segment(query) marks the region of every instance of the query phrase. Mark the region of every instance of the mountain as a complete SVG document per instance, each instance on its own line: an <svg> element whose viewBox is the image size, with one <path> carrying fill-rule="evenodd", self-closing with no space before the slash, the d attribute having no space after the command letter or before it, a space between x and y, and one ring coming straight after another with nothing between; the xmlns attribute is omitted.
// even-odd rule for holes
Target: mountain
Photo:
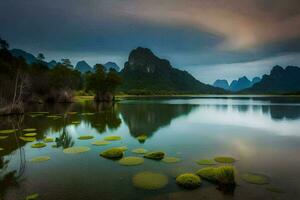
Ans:
<svg viewBox="0 0 300 200"><path fill-rule="evenodd" d="M223 88L221 89L229 90L229 86L228 81L223 79L224 80L217 79L219 80L216 80L213 84L214 87Z"/></svg>
<svg viewBox="0 0 300 200"><path fill-rule="evenodd" d="M260 82L261 80L262 79L258 77L254 77L252 80L252 86L256 83Z"/></svg>
<svg viewBox="0 0 300 200"><path fill-rule="evenodd" d="M37 60L35 56L23 50L19 49L13 49L9 51L12 53L11 54L15 57L23 57L25 61L29 64L33 64L31 63L37 62Z"/></svg>
<svg viewBox="0 0 300 200"><path fill-rule="evenodd" d="M173 68L168 60L162 59L153 54L151 50L147 48L139 47L131 52L128 59L120 73L123 79L123 83L121 87L121 91L142 91L155 93L158 92L165 92L198 93L223 93L226 92L222 89L207 85L202 83L196 79L186 71L178 70L180 69Z"/></svg>
<svg viewBox="0 0 300 200"><path fill-rule="evenodd" d="M120 70L120 68L116 63L112 62L108 62L103 65L105 66L107 71L109 71L110 68L111 70L111 68L116 70L118 73Z"/></svg>
<svg viewBox="0 0 300 200"><path fill-rule="evenodd" d="M93 71L93 68L85 61L84 60L77 62L77 63L75 67L75 69L81 72L82 73L88 72L89 71Z"/></svg>
<svg viewBox="0 0 300 200"><path fill-rule="evenodd" d="M266 94L273 94L294 93L299 93L300 91L300 68L295 66L287 66L285 69L280 66L274 66L271 71L269 75L264 75L261 81L255 84L250 88L243 91L242 90L243 93Z"/></svg>

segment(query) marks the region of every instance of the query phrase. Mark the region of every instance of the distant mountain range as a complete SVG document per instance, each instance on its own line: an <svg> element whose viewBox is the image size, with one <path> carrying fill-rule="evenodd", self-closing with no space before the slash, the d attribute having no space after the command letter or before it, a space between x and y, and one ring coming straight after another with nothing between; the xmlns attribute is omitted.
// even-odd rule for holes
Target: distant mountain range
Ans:
<svg viewBox="0 0 300 200"><path fill-rule="evenodd" d="M228 81L223 79L221 80L219 79L215 81L213 85L214 87L223 88L223 89L235 92L243 90L251 87L256 83L260 82L261 79L258 77L254 77L251 82L245 75L237 80L233 80L230 85L229 85Z"/></svg>
<svg viewBox="0 0 300 200"><path fill-rule="evenodd" d="M82 73L84 73L90 71L91 71L92 73L93 69L86 61L83 60L78 62L77 63L75 67L75 69L81 72Z"/></svg>
<svg viewBox="0 0 300 200"><path fill-rule="evenodd" d="M122 90L129 91L137 91L158 92L156 91L195 93L224 93L223 89L212 87L214 86L207 85L201 82L196 79L186 71L178 70L180 69L173 68L168 60L162 59L153 54L152 50L145 48L139 47L130 52L128 59L120 73L123 79Z"/></svg>

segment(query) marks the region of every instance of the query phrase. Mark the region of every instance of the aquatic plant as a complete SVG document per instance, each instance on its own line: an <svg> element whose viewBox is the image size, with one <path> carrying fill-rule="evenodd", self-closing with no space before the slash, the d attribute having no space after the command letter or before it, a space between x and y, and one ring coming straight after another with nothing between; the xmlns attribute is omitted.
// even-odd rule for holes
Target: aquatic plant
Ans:
<svg viewBox="0 0 300 200"><path fill-rule="evenodd" d="M37 130L34 128L27 128L22 130L25 132L33 132Z"/></svg>
<svg viewBox="0 0 300 200"><path fill-rule="evenodd" d="M121 140L122 138L119 136L114 136L116 135L112 136L108 136L104 138L104 140L111 141Z"/></svg>
<svg viewBox="0 0 300 200"><path fill-rule="evenodd" d="M32 142L36 140L36 138L34 137L24 137L20 136L19 138L24 141L27 142Z"/></svg>
<svg viewBox="0 0 300 200"><path fill-rule="evenodd" d="M4 149L5 148L1 148L0 146L0 151L3 151Z"/></svg>
<svg viewBox="0 0 300 200"><path fill-rule="evenodd" d="M49 156L37 156L39 157L35 157L30 160L30 162L37 163L47 161L51 159Z"/></svg>
<svg viewBox="0 0 300 200"><path fill-rule="evenodd" d="M8 136L0 136L0 140L2 140L8 138Z"/></svg>
<svg viewBox="0 0 300 200"><path fill-rule="evenodd" d="M111 159L115 159L122 158L124 153L124 150L120 148L116 147L118 148L113 148L106 150L101 153L100 152L100 156Z"/></svg>
<svg viewBox="0 0 300 200"><path fill-rule="evenodd" d="M102 146L110 144L110 142L102 140L96 140L98 141L94 141L90 143L96 146Z"/></svg>
<svg viewBox="0 0 300 200"><path fill-rule="evenodd" d="M86 152L90 150L90 148L88 147L82 146L78 146L76 147L70 147L63 150L64 153L69 154L77 154Z"/></svg>
<svg viewBox="0 0 300 200"><path fill-rule="evenodd" d="M23 135L27 137L32 137L37 135L37 133L27 133Z"/></svg>
<svg viewBox="0 0 300 200"><path fill-rule="evenodd" d="M163 174L152 172L144 171L146 172L141 172L133 176L132 181L134 186L138 188L149 190L154 190L159 189L165 187L168 183L168 177Z"/></svg>
<svg viewBox="0 0 300 200"><path fill-rule="evenodd" d="M123 151L127 151L128 149L128 147L126 146L119 146L121 147L116 147L114 148L118 148L122 150Z"/></svg>
<svg viewBox="0 0 300 200"><path fill-rule="evenodd" d="M37 200L39 198L39 194L37 193L36 193L26 196L26 200Z"/></svg>
<svg viewBox="0 0 300 200"><path fill-rule="evenodd" d="M121 165L131 166L138 165L139 165L143 163L144 161L144 159L140 157L135 157L132 156L128 157L124 157L117 162Z"/></svg>
<svg viewBox="0 0 300 200"><path fill-rule="evenodd" d="M32 144L31 147L34 148L42 148L48 146L44 143L38 142L39 143Z"/></svg>
<svg viewBox="0 0 300 200"><path fill-rule="evenodd" d="M148 137L147 135L139 135L141 136L137 136L136 138L140 143L144 143Z"/></svg>
<svg viewBox="0 0 300 200"><path fill-rule="evenodd" d="M196 172L196 174L202 178L212 182L215 182L219 184L226 185L234 185L235 183L235 168L232 166L222 166L218 167L206 167L201 169Z"/></svg>
<svg viewBox="0 0 300 200"><path fill-rule="evenodd" d="M44 114L30 114L29 116L33 118L38 117L44 116Z"/></svg>
<svg viewBox="0 0 300 200"><path fill-rule="evenodd" d="M177 184L182 187L186 189L193 189L198 188L201 184L201 178L198 176L194 174L190 173L184 173L186 174L182 174L178 176L177 175L176 182Z"/></svg>
<svg viewBox="0 0 300 200"><path fill-rule="evenodd" d="M197 164L202 165L216 165L216 162L214 160L204 159L202 160L196 161Z"/></svg>
<svg viewBox="0 0 300 200"><path fill-rule="evenodd" d="M223 156L218 156L220 157L216 157L213 159L217 162L222 163L231 163L235 162L235 159L231 157Z"/></svg>
<svg viewBox="0 0 300 200"><path fill-rule="evenodd" d="M267 190L274 193L283 193L285 192L281 189L277 187L271 186L267 187L266 186L266 190Z"/></svg>
<svg viewBox="0 0 300 200"><path fill-rule="evenodd" d="M86 112L88 113L82 113L83 116L90 116L96 114L94 113Z"/></svg>
<svg viewBox="0 0 300 200"><path fill-rule="evenodd" d="M267 184L269 183L268 178L264 175L259 174L255 173L246 173L241 176L241 179L248 183L262 185Z"/></svg>
<svg viewBox="0 0 300 200"><path fill-rule="evenodd" d="M135 148L137 149L133 149L132 152L135 153L140 154L144 154L148 152L146 149L142 148Z"/></svg>
<svg viewBox="0 0 300 200"><path fill-rule="evenodd" d="M0 134L7 134L14 133L18 130L12 129L8 129L6 130L0 130Z"/></svg>
<svg viewBox="0 0 300 200"><path fill-rule="evenodd" d="M77 112L67 112L68 115L73 115L77 114Z"/></svg>
<svg viewBox="0 0 300 200"><path fill-rule="evenodd" d="M49 137L46 138L45 139L44 137L43 142L48 143L54 142L54 139Z"/></svg>
<svg viewBox="0 0 300 200"><path fill-rule="evenodd" d="M74 122L70 122L73 124L80 124L80 121L72 121Z"/></svg>
<svg viewBox="0 0 300 200"><path fill-rule="evenodd" d="M168 163L177 163L181 161L180 158L174 157L164 157L162 160L163 162Z"/></svg>
<svg viewBox="0 0 300 200"><path fill-rule="evenodd" d="M158 151L156 152L150 152L145 154L144 157L149 159L160 160L164 158L165 154L166 153Z"/></svg>
<svg viewBox="0 0 300 200"><path fill-rule="evenodd" d="M44 111L46 112L43 111L39 111L37 112L29 112L29 114L49 114L49 112Z"/></svg>
<svg viewBox="0 0 300 200"><path fill-rule="evenodd" d="M79 136L78 139L81 140L88 140L94 138L94 136L90 135L82 135L84 136Z"/></svg>

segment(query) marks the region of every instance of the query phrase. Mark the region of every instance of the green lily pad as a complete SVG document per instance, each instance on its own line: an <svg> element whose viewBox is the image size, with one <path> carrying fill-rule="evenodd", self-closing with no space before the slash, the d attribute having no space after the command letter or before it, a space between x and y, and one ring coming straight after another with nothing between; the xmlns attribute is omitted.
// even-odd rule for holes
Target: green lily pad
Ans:
<svg viewBox="0 0 300 200"><path fill-rule="evenodd" d="M124 153L124 150L120 148L112 148L107 150L106 150L101 153L100 152L100 156L110 159L115 159L122 158Z"/></svg>
<svg viewBox="0 0 300 200"><path fill-rule="evenodd" d="M36 140L36 138L34 137L24 137L20 136L19 138L24 141L27 142L32 142Z"/></svg>
<svg viewBox="0 0 300 200"><path fill-rule="evenodd" d="M44 143L38 142L39 143L32 144L31 147L34 148L42 148L48 146Z"/></svg>
<svg viewBox="0 0 300 200"><path fill-rule="evenodd" d="M182 187L186 189L194 189L200 187L201 183L201 178L198 176L194 174L190 173L184 173L186 174L182 174L178 176L177 175L176 182L177 184Z"/></svg>
<svg viewBox="0 0 300 200"><path fill-rule="evenodd" d="M128 149L128 147L126 146L119 146L121 147L116 147L114 148L118 148L122 150L123 151L127 151Z"/></svg>
<svg viewBox="0 0 300 200"><path fill-rule="evenodd" d="M5 148L0 148L0 151L3 151L4 149Z"/></svg>
<svg viewBox="0 0 300 200"><path fill-rule="evenodd" d="M70 147L63 150L64 153L69 154L75 154L87 152L91 149L88 147L83 146L79 146L77 147Z"/></svg>
<svg viewBox="0 0 300 200"><path fill-rule="evenodd" d="M216 162L214 160L204 159L202 160L196 161L197 164L202 165L216 165Z"/></svg>
<svg viewBox="0 0 300 200"><path fill-rule="evenodd" d="M140 154L144 154L148 152L146 149L142 148L135 148L137 149L133 149L132 152L135 153Z"/></svg>
<svg viewBox="0 0 300 200"><path fill-rule="evenodd" d="M49 156L37 156L39 157L35 157L30 160L30 162L37 163L47 161L51 159Z"/></svg>
<svg viewBox="0 0 300 200"><path fill-rule="evenodd" d="M36 193L26 196L26 200L37 200L39 198L39 194L37 193Z"/></svg>
<svg viewBox="0 0 300 200"><path fill-rule="evenodd" d="M2 140L8 138L8 136L0 136L0 140Z"/></svg>
<svg viewBox="0 0 300 200"><path fill-rule="evenodd" d="M54 142L54 139L49 137L46 138L45 139L44 137L43 142L48 143Z"/></svg>
<svg viewBox="0 0 300 200"><path fill-rule="evenodd" d="M121 165L131 166L143 164L144 160L144 159L140 157L135 157L132 156L128 157L124 157L117 162Z"/></svg>
<svg viewBox="0 0 300 200"><path fill-rule="evenodd" d="M77 112L67 112L68 115L73 115L77 114Z"/></svg>
<svg viewBox="0 0 300 200"><path fill-rule="evenodd" d="M149 159L160 160L164 158L165 154L164 152L158 152L160 151L156 152L150 152L144 155L144 157Z"/></svg>
<svg viewBox="0 0 300 200"><path fill-rule="evenodd" d="M119 136L114 136L116 135L112 136L108 136L104 138L104 140L111 141L121 140L122 138Z"/></svg>
<svg viewBox="0 0 300 200"><path fill-rule="evenodd" d="M0 134L7 134L14 133L17 131L14 129L8 129L6 130L0 130Z"/></svg>
<svg viewBox="0 0 300 200"><path fill-rule="evenodd" d="M96 114L94 113L82 113L82 115L86 116L90 116Z"/></svg>
<svg viewBox="0 0 300 200"><path fill-rule="evenodd" d="M110 144L110 142L102 140L99 140L91 142L91 144L95 145L96 146L104 146Z"/></svg>
<svg viewBox="0 0 300 200"><path fill-rule="evenodd" d="M59 115L49 115L46 117L54 120L60 119L63 117Z"/></svg>
<svg viewBox="0 0 300 200"><path fill-rule="evenodd" d="M144 143L148 137L147 135L142 135L135 138L141 143Z"/></svg>
<svg viewBox="0 0 300 200"><path fill-rule="evenodd" d="M22 130L25 132L33 132L37 130L34 128L27 128Z"/></svg>
<svg viewBox="0 0 300 200"><path fill-rule="evenodd" d="M94 136L90 135L86 135L82 136L79 136L78 139L81 140L88 140L94 138Z"/></svg>
<svg viewBox="0 0 300 200"><path fill-rule="evenodd" d="M33 118L38 117L44 116L44 114L30 114L29 116Z"/></svg>
<svg viewBox="0 0 300 200"><path fill-rule="evenodd" d="M220 157L216 157L213 159L217 162L222 163L234 163L235 161L235 159L231 157L221 156Z"/></svg>
<svg viewBox="0 0 300 200"><path fill-rule="evenodd" d="M74 122L70 122L73 124L80 124L80 121L72 121Z"/></svg>
<svg viewBox="0 0 300 200"><path fill-rule="evenodd" d="M32 137L37 135L37 133L27 133L23 135L27 137Z"/></svg>
<svg viewBox="0 0 300 200"><path fill-rule="evenodd" d="M279 194L285 193L283 190L277 187L271 186L267 187L266 186L266 190L267 190L274 193L281 193Z"/></svg>
<svg viewBox="0 0 300 200"><path fill-rule="evenodd" d="M145 171L147 172L141 172L133 176L132 181L134 186L138 188L149 190L155 190L160 189L164 187L168 184L168 177L163 174L153 172L149 172Z"/></svg>
<svg viewBox="0 0 300 200"><path fill-rule="evenodd" d="M264 175L259 174L255 173L246 173L241 176L242 180L244 180L246 182L253 184L261 185L268 184L269 182L268 178Z"/></svg>
<svg viewBox="0 0 300 200"><path fill-rule="evenodd" d="M163 162L168 163L177 163L181 161L181 159L176 157L164 157L162 160Z"/></svg>

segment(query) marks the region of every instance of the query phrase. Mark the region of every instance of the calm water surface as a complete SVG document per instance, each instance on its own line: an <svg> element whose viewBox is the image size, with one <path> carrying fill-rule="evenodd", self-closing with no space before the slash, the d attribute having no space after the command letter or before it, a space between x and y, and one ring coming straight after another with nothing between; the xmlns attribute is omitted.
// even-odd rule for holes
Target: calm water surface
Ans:
<svg viewBox="0 0 300 200"><path fill-rule="evenodd" d="M0 129L25 128L37 128L37 140L41 140L46 137L56 138L56 142L47 144L45 148L37 149L31 148L32 142L24 142L18 138L24 133L9 134L8 138L0 140L0 147L4 149L0 153L0 192L2 199L15 200L23 199L29 194L38 193L43 200L116 199L254 199L300 199L300 99L294 98L206 98L166 99L127 99L114 104L104 104L96 105L92 102L69 104L47 105L36 105L31 107L26 115L18 117L0 117ZM195 163L196 160L213 158L222 155L232 156L238 160L234 165L238 172L237 180L238 185L232 194L225 194L217 189L215 185L203 181L201 188L191 191L183 190L176 185L175 178L178 174L186 172L194 172L203 167ZM119 165L116 161L108 160L99 156L100 152L111 147L124 146L128 147L125 156L135 155L130 151L135 148L144 148L148 150L163 150L167 155L181 157L181 162L174 164L167 164L159 161L147 160L142 165L129 167ZM162 189L150 191L135 188L132 183L132 178L137 172L150 171L165 174L169 179L168 185ZM253 185L240 180L239 176L247 172L254 172L264 174L270 178L270 186L274 186L283 190L283 194L273 193L265 189L268 185ZM113 142L106 146L94 146L90 143L95 140L100 140L109 135L121 135L122 140ZM63 153L63 149L72 146L87 146L91 148L89 152L71 155ZM33 163L29 161L34 157L44 155L52 157L50 161L39 163ZM51 113L40 116L30 116L29 111L47 111ZM94 135L92 140L77 140L80 135ZM140 143L135 137L146 134L148 138L144 143ZM60 114L62 118L52 119L46 115ZM79 112L74 115L65 115L65 112ZM71 124L78 120L80 124ZM95 115L84 115L88 112ZM58 147L52 148L55 143Z"/></svg>

